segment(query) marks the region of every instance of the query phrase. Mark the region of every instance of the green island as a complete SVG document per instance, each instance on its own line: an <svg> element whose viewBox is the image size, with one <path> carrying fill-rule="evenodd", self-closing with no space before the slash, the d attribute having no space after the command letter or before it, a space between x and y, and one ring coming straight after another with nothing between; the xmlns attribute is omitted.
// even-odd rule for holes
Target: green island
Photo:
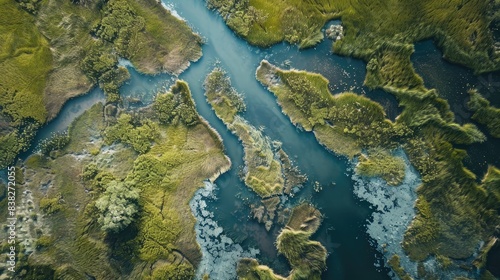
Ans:
<svg viewBox="0 0 500 280"><path fill-rule="evenodd" d="M321 274L326 268L326 261L327 251L320 242L310 240L311 235L315 233L321 224L322 217L319 211L309 204L300 204L294 208L286 226L281 231L277 238L276 246L279 253L284 255L289 262L292 268L290 275L286 278L276 274L268 266L260 265L257 260L245 258L241 260L238 265L237 272L238 278L242 280L251 280L266 279L273 280L296 279L306 279L317 280L321 279Z"/></svg>
<svg viewBox="0 0 500 280"><path fill-rule="evenodd" d="M28 148L38 128L56 116L65 102L73 97L83 94L96 85L103 89L109 102L119 102L118 88L129 76L127 69L118 65L118 58L128 59L141 72L151 74L166 72L178 74L189 65L189 61L196 61L201 55L201 39L182 21L173 16L157 2L152 0L133 1L129 0L94 1L23 0L17 1L1 0L0 35L2 40L0 58L0 120L2 124L0 132L0 167L4 167L13 162L17 155Z"/></svg>
<svg viewBox="0 0 500 280"><path fill-rule="evenodd" d="M263 198L291 191L292 183L301 184L302 182L296 171L292 168L287 155L280 147L279 143L273 142L260 131L249 123L238 114L246 109L242 96L234 90L226 73L221 68L215 68L206 78L204 83L205 91L205 96L215 112L218 118L222 120L229 130L237 136L243 144L245 165L245 173L244 178L245 184Z"/></svg>
<svg viewBox="0 0 500 280"><path fill-rule="evenodd" d="M18 249L20 253L13 279L112 279L191 279L201 258L201 252L196 240L194 229L195 220L188 205L196 190L203 186L203 180L209 178L213 180L230 168L230 161L224 154L221 140L218 135L196 112L187 83L178 80L168 92L159 94L152 105L135 111L127 111L98 103L75 120L69 128L69 141L56 141L57 145L49 145L51 151L32 155L26 161L17 163L20 189L30 193L32 200L24 203L36 214L22 213L20 217L26 223L22 227L32 244L23 243Z"/></svg>
<svg viewBox="0 0 500 280"><path fill-rule="evenodd" d="M350 93L344 93L333 95L328 91L328 81L320 75L296 70L287 71L278 68L263 60L256 73L257 79L275 95L283 111L293 123L313 132L320 143L336 153L352 157L360 154L363 150L377 149L373 156L379 158L371 162L390 161L386 163L377 163L388 167L399 166L392 157L387 156L387 147L402 147L408 155L411 162L421 174L423 184L417 189L418 199L416 203L417 215L406 232L403 244L403 248L412 260L419 262L432 255L455 259L465 259L472 255L480 241L487 241L493 234L500 218L496 210L500 205L500 201L496 195L499 186L489 182L498 182L498 168L491 166L482 183L477 183L475 175L464 167L462 161L466 155L465 151L453 147L453 144L467 144L485 140L484 136L471 123L461 126L452 122L453 116L446 102L436 96L435 92L429 91L427 99L417 103L407 102L402 113L394 123L386 119L381 106L365 97ZM372 164L366 164L356 170L369 174L377 174L379 168ZM419 111L423 103L427 108L426 112ZM469 267L473 268L473 263L468 263Z"/></svg>
<svg viewBox="0 0 500 280"><path fill-rule="evenodd" d="M500 138L500 109L495 107L491 106L489 101L483 97L481 95L477 90L472 90L469 92L470 96L470 100L467 104L470 110L474 112L472 119L483 125L485 125L491 135L496 138Z"/></svg>

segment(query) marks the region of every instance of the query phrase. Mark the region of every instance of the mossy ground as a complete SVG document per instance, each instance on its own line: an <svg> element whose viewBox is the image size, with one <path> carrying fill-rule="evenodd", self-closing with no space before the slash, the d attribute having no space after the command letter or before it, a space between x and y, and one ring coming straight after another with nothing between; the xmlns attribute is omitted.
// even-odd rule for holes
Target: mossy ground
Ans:
<svg viewBox="0 0 500 280"><path fill-rule="evenodd" d="M18 277L28 274L42 266L47 268L44 276L55 274L81 278L90 275L96 279L160 279L192 276L201 256L195 237L194 222L188 203L196 190L203 185L203 181L228 168L229 162L223 153L220 139L202 119L189 126L182 122L174 124L164 124L155 117L153 106L141 110L133 114L135 120L128 122L133 128L121 128L131 135L147 121L156 126L159 133L145 140L149 145L149 149L136 151L134 144L123 140L129 137L116 137L113 144L105 142L109 130L121 130L116 126L121 117L108 116L105 121L103 104L98 104L76 119L69 129L70 143L51 158L40 155L33 155L25 163L27 183L25 187L33 191L37 211L44 209L46 224L41 230L45 239L50 238L51 246L42 246L24 262L18 271ZM102 231L94 203L100 197L106 186L112 180L124 181L139 189L138 214L133 223L119 233ZM173 89L183 89L181 95L191 100L189 89L185 83L179 81ZM90 149L98 149L93 154ZM129 115L126 111L120 115Z"/></svg>
<svg viewBox="0 0 500 280"><path fill-rule="evenodd" d="M453 144L467 144L483 141L485 136L469 123L461 126L453 122L453 116L446 101L440 99L434 91L429 90L422 96L421 91L409 89L397 89L404 110L394 123L386 120L383 111L379 105L363 97L352 94L325 95L326 82L318 84L316 75L294 70L290 71L281 70L263 61L256 74L257 78L274 93L285 114L289 116L292 122L314 131L317 139L331 150L349 156L359 154L361 149L385 151L381 154L389 155L388 148L403 147L409 156L411 162L421 174L423 183L418 189L419 199L416 205L417 215L407 231L402 245L412 260L423 260L432 254L454 259L463 259L472 255L480 241L489 238L500 221L497 210L500 202L494 189L485 182L496 181L495 171L488 172L482 184L475 182L475 175L464 167L462 161L466 155L465 151L454 148ZM389 174L399 174L397 160L389 158L390 166L394 167L394 171L383 170ZM344 142L351 138L350 145ZM297 81L290 82L290 77ZM302 76L299 80L295 76Z"/></svg>

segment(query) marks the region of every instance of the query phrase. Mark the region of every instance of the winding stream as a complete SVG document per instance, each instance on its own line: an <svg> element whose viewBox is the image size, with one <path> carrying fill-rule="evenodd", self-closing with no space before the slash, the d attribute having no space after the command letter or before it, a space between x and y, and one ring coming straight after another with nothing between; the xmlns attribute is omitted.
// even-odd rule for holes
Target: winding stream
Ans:
<svg viewBox="0 0 500 280"><path fill-rule="evenodd" d="M218 188L214 193L219 199L210 201L207 207L214 215L214 221L224 229L224 234L235 240L243 240L240 245L246 250L254 247L260 250L259 261L271 267L278 273L287 275L289 268L285 259L277 254L274 244L279 229L275 227L268 233L264 226L249 218L250 210L247 203L259 200L239 179L238 172L243 166L243 149L236 136L232 135L215 115L204 98L203 81L216 63L227 71L236 90L244 94L247 110L243 115L254 127L263 127L264 134L283 143L283 148L303 173L308 175L310 181L291 202L296 204L300 199L312 201L325 216L324 222L313 238L320 241L330 253L327 261L328 269L323 275L323 279L390 279L381 254L371 245L372 240L367 233L368 222L373 212L369 203L358 198L353 193L354 184L348 161L331 154L318 144L313 134L297 130L282 113L272 94L262 87L254 77L255 70L263 58L286 69L288 64L295 68L322 73L330 82L330 89L335 93L351 90L358 93L363 93L383 105L392 120L401 112L393 96L379 90L369 91L362 85L366 71L364 62L331 54L331 41L325 40L314 48L300 51L294 46L282 43L265 50L251 46L232 32L219 16L205 7L205 0L163 0L166 5L172 8L184 19L206 40L201 58L178 77L189 83L198 111L222 136L227 153L233 164L232 169L216 181ZM430 79L433 69L444 62L435 60L435 46L424 42L417 45L415 54L412 58L416 64L417 72L423 76L427 86L438 88L445 98L452 100L462 98L462 89L467 84L477 84L479 79L466 69L451 64L444 66L449 68L446 79L466 81L452 87L443 80ZM72 120L94 104L105 99L101 90L95 89L88 94L69 101L58 116L38 133L36 141L46 138L53 132L66 129ZM121 88L121 93L128 97L140 98L144 103L151 102L152 97L157 90L170 85L173 80L171 76L165 74L152 77L140 74L130 67L131 81ZM318 181L324 189L318 194L313 191L309 183ZM469 152L480 153L486 149L479 144L476 150L470 148ZM493 139L487 145L497 145ZM471 156L471 161L478 161Z"/></svg>

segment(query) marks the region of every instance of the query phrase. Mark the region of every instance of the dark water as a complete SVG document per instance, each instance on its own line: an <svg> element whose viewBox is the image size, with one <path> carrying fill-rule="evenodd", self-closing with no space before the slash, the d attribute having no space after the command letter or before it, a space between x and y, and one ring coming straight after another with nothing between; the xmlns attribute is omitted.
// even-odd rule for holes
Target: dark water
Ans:
<svg viewBox="0 0 500 280"><path fill-rule="evenodd" d="M331 42L326 40L314 48L302 51L293 46L280 44L265 50L250 46L228 29L220 17L205 8L205 0L169 0L166 4L173 4L175 10L207 41L203 48L203 57L178 77L189 83L198 111L222 135L227 155L232 159L232 169L215 181L219 188L217 195L219 199L209 205L226 234L234 239L244 238L243 247L256 246L261 250L260 262L269 265L279 273L286 274L289 268L285 259L277 254L274 244L279 228L268 233L263 226L248 218L250 213L248 202L258 201L258 197L245 187L237 176L243 165L243 149L235 136L231 134L213 112L205 99L202 86L204 78L216 64L224 68L232 79L233 86L244 94L247 107L244 117L255 127L264 127L264 133L274 140L282 141L284 149L304 174L308 175L310 182L291 202L296 203L302 199L312 201L325 216L323 224L313 238L322 242L330 253L327 261L328 269L323 275L323 279L389 279L387 268L376 268L374 263L380 263L381 255L370 245L365 226L372 212L366 202L359 201L352 193L353 183L347 170L347 160L329 153L318 144L313 134L300 131L293 126L277 105L274 96L256 81L254 74L261 60L265 59L284 68L288 66L320 73L329 79L331 92L336 93L350 90L367 96L382 104L390 118L394 119L400 111L393 96L379 90L371 92L362 85L366 71L364 62L331 54ZM434 87L453 105L456 100L460 104L469 84L481 82L471 71L443 61L431 42L423 42L416 45L416 51L412 58L418 73L424 78L427 87ZM52 132L64 130L74 118L97 102L105 100L102 92L96 89L87 95L73 99L66 104L58 117L39 132L37 140L48 137ZM150 101L155 92L168 87L173 81L170 75L148 76L142 75L130 68L131 80L120 89L125 98L139 98L146 103ZM468 148L472 162L478 162L482 157L491 162L498 153L484 153L485 147L500 147L499 143L489 139L486 143ZM325 187L319 194L314 193L309 184L315 180ZM489 80L500 79L497 75Z"/></svg>
<svg viewBox="0 0 500 280"><path fill-rule="evenodd" d="M442 52L436 48L431 40L427 40L415 44L415 52L412 56L412 61L416 71L422 77L427 88L433 88L437 89L441 97L445 98L448 102L457 122L462 124L468 122L475 123L488 138L486 142L472 145L459 147L467 150L469 156L465 161L465 165L480 178L485 174L490 163L500 168L500 140L490 136L484 126L478 124L471 120L472 114L467 107L467 103L470 99L467 90L475 88L496 107L500 107L500 72L489 73L476 76L473 71L462 66L450 63L442 58Z"/></svg>

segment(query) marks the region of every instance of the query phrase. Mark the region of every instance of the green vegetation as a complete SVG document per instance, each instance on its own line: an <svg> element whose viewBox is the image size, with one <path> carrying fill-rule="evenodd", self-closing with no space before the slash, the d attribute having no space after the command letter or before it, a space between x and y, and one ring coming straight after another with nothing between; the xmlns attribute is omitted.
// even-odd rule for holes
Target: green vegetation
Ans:
<svg viewBox="0 0 500 280"><path fill-rule="evenodd" d="M319 142L334 152L349 156L359 155L363 149L368 151L368 159L361 159L361 172L378 173L382 176L387 176L388 182L394 182L400 173L399 160L391 158L389 150L401 146L409 156L410 161L421 174L423 184L418 188L417 215L408 229L402 245L412 260L422 261L430 255L438 255L452 259L464 259L471 256L481 240L487 240L500 220L497 210L500 201L496 195L497 187L491 187L487 182L495 182L498 174L492 168L481 184L477 183L473 174L463 166L462 160L467 156L465 151L453 147L454 144L467 144L484 141L485 137L474 125L468 124L461 126L453 122L454 117L449 109L449 105L432 90L423 91L398 89L397 93L404 110L394 123L386 119L381 106L366 98L350 93L344 93L333 96L327 90L327 81L320 76L301 71L283 71L263 61L256 74L258 80L266 86L274 93L285 114L289 116L292 122L314 132ZM382 155L383 162L394 169L384 174L368 167L379 159L370 159L370 152L378 151Z"/></svg>
<svg viewBox="0 0 500 280"><path fill-rule="evenodd" d="M201 253L195 237L194 226L195 222L188 204L194 193L208 177L214 179L229 168L229 162L222 152L222 144L216 133L196 114L196 122L190 125L183 122L165 124L159 119L155 105L131 113L121 111L117 118L103 115L103 104L97 104L74 121L69 130L70 141L64 150L51 158L38 154L31 157L25 162L26 174L29 179L24 187L33 192L35 205L46 212L38 236L50 235L51 246L41 246L36 254L31 254L19 271L20 276L38 269L39 264L51 268L39 275L45 279L52 279L52 273L72 279L83 279L86 274L98 279L191 279L201 257ZM165 95L179 95L192 102L188 85L180 81ZM138 135L151 135L141 130L145 126L156 127L155 137L146 137L143 142ZM134 140L143 143L140 147L148 147L137 152ZM98 149L98 153L90 153L90 149ZM42 237L40 245L46 241Z"/></svg>
<svg viewBox="0 0 500 280"><path fill-rule="evenodd" d="M389 261L388 262L389 265L393 270L399 278L399 279L404 280L412 280L413 278L409 276L407 272L401 267L400 262L400 257L397 255L393 255Z"/></svg>
<svg viewBox="0 0 500 280"><path fill-rule="evenodd" d="M389 185L395 186L401 184L404 179L405 175L405 165L404 161L401 157L397 157L389 153L385 150L378 148L372 149L374 150L369 150L367 155L363 154L359 157L359 162L356 168L356 172L362 176L375 177L380 177L384 179Z"/></svg>
<svg viewBox="0 0 500 280"><path fill-rule="evenodd" d="M219 118L226 124L230 124L234 121L234 117L239 113L245 111L246 107L243 98L231 85L231 81L226 72L219 68L215 68L206 78L204 83L205 93L206 96L213 109Z"/></svg>
<svg viewBox="0 0 500 280"><path fill-rule="evenodd" d="M286 226L294 230L299 230L311 233L311 234L317 231L317 230L321 224L322 218L321 212L311 205L306 203L303 203L298 206L294 207L291 215Z"/></svg>
<svg viewBox="0 0 500 280"><path fill-rule="evenodd" d="M179 264L164 264L154 269L150 278L147 278L147 280L162 280L166 279L179 280L191 280L194 276L194 272L193 267L184 263Z"/></svg>
<svg viewBox="0 0 500 280"><path fill-rule="evenodd" d="M144 153L148 151L153 141L158 137L159 131L158 125L152 121L147 119L137 125L133 125L132 116L124 113L117 119L117 123L107 128L104 134L105 138L105 142L109 145L116 141L120 141L133 147L134 150L139 153Z"/></svg>
<svg viewBox="0 0 500 280"><path fill-rule="evenodd" d="M12 163L16 156L27 149L38 127L56 116L60 109L67 100L88 91L96 83L106 92L109 103L119 101L118 89L129 76L127 69L117 66L118 57L129 59L139 71L152 74L162 72L179 73L189 65L189 61L194 61L201 56L201 39L189 29L186 23L174 17L155 0L70 1L46 0L24 0L14 1L2 0L0 22L1 45L0 60L0 91L5 94L0 95L0 120L8 122L8 128L0 130L0 168Z"/></svg>
<svg viewBox="0 0 500 280"><path fill-rule="evenodd" d="M95 203L96 208L98 209L99 215L98 221L101 226L101 229L105 231L117 232L123 229L132 223L138 211L137 202L139 195L138 189L128 182L124 183L115 181L112 181L106 185L104 193L99 197Z"/></svg>
<svg viewBox="0 0 500 280"><path fill-rule="evenodd" d="M310 236L316 231L319 226L319 222L316 226L309 227L306 231L293 229L287 225L278 236L276 244L279 253L284 255L290 263L292 270L290 274L287 278L277 275L268 266L259 265L257 261L253 259L241 259L238 265L237 272L239 279L250 280L266 279L267 280L279 280L288 279L293 280L304 279L321 279L321 274L326 268L326 261L327 251L319 242L310 240ZM308 204L303 204L293 209L293 213L288 224L295 225L300 225L301 221L307 223L311 218L311 214L315 219L322 220L318 210Z"/></svg>
<svg viewBox="0 0 500 280"><path fill-rule="evenodd" d="M283 71L263 60L256 74L257 79L266 86L276 95L284 113L289 116L292 122L308 131L313 131L320 142L334 152L350 157L360 154L362 149L379 147L383 149L395 147L394 140L407 133L405 129L398 127L385 118L385 112L381 106L365 97L359 96L353 93L345 93L334 96L328 91L328 81L320 75L297 70Z"/></svg>
<svg viewBox="0 0 500 280"><path fill-rule="evenodd" d="M273 270L267 266L263 265L259 265L258 261L254 259L243 258L239 262L237 267L237 271L238 279L245 280L284 280L287 279L279 275L275 274Z"/></svg>
<svg viewBox="0 0 500 280"><path fill-rule="evenodd" d="M62 198L61 194L59 194L53 198L49 198L45 197L41 199L40 200L40 209L45 213L49 215L57 212L61 210L63 206L61 204L61 198Z"/></svg>
<svg viewBox="0 0 500 280"><path fill-rule="evenodd" d="M490 105L489 101L483 97L475 90L471 90L469 93L471 98L468 104L469 109L474 112L472 119L486 126L489 132L493 137L500 138L500 109L494 107Z"/></svg>
<svg viewBox="0 0 500 280"><path fill-rule="evenodd" d="M67 133L68 132L62 132L58 133L53 133L50 138L44 140L39 144L38 149L42 154L47 156L51 154L50 153L54 151L63 149L69 142L69 137Z"/></svg>
<svg viewBox="0 0 500 280"><path fill-rule="evenodd" d="M225 72L219 68L215 68L206 78L204 84L206 97L216 114L225 124L242 142L245 154L244 158L246 167L245 179L245 184L262 197L266 197L284 192L285 179L283 176L283 165L278 154L280 149L258 130L237 114L244 110L245 106L241 95L237 93L231 85L230 80Z"/></svg>
<svg viewBox="0 0 500 280"><path fill-rule="evenodd" d="M175 85L171 87L170 91L164 94L160 94L157 96L153 106L156 116L162 124L177 124L181 122L189 126L195 125L199 123L199 119L194 102L191 97L191 94L187 83L179 80Z"/></svg>
<svg viewBox="0 0 500 280"><path fill-rule="evenodd" d="M279 253L283 254L289 261L293 268L290 279L321 279L321 274L326 268L326 260L327 250L318 242L309 240L311 233L302 231L296 231L291 229L285 228L280 234L277 239L277 246Z"/></svg>

